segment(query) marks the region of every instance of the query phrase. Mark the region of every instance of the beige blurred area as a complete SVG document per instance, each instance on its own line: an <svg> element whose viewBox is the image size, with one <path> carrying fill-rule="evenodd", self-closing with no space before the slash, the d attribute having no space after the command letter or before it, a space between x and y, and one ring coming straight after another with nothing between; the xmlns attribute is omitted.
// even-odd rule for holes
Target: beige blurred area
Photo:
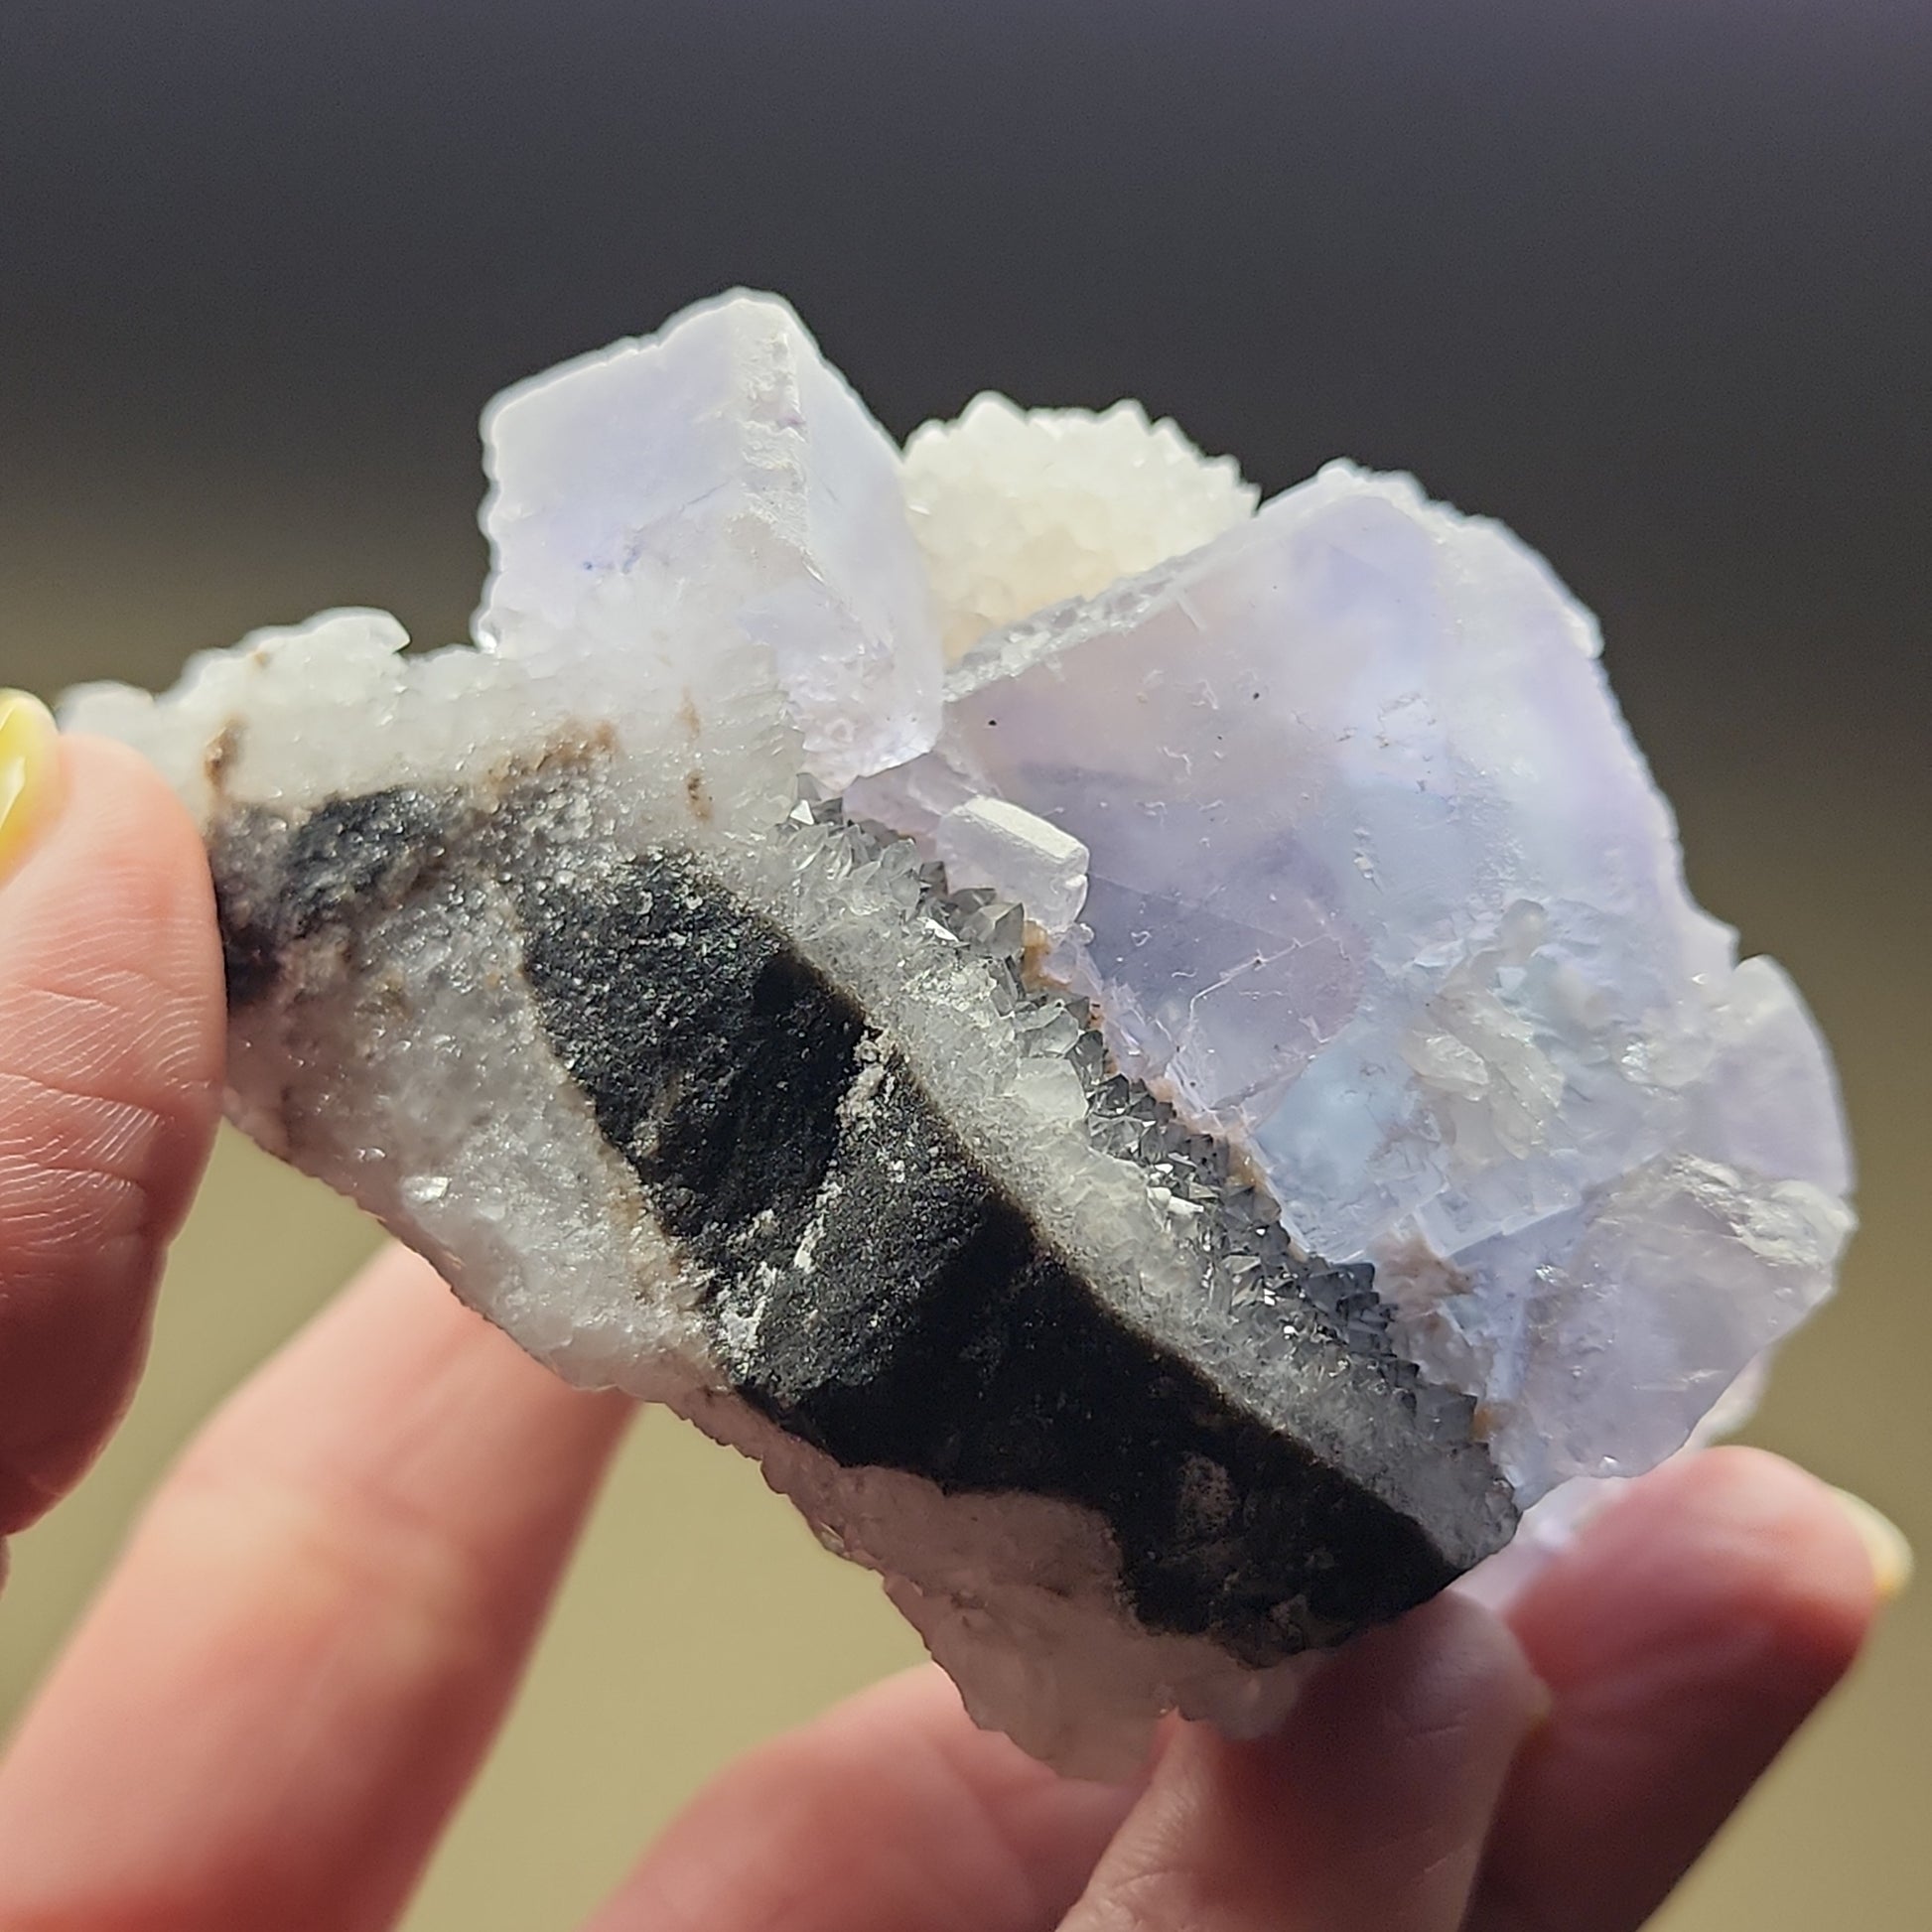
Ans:
<svg viewBox="0 0 1932 1932"><path fill-rule="evenodd" d="M732 1754L914 1659L917 1647L869 1577L828 1557L748 1465L661 1416L647 1416L627 1443L501 1745L459 1819L407 1922L412 1932L498 1932L568 1925L612 1885L644 1842ZM1839 761L1845 780L1791 791L1786 746L1704 769L1680 755L1670 768L1701 897L1791 967L1834 1037L1862 1153L1863 1225L1838 1302L1791 1346L1751 1436L1870 1498L1924 1544L1932 1544L1932 1301L1924 1278L1932 1155L1932 994L1923 849L1928 799L1917 751L1875 766L1830 737L1816 755ZM373 1244L373 1231L342 1202L229 1136L170 1267L149 1372L126 1426L77 1495L16 1545L14 1575L0 1611L0 1719L27 1698L168 1459L227 1391L315 1310ZM164 492L126 491L118 521L105 533L69 510L34 547L0 559L0 681L51 690L105 672L159 681L185 650L336 601L389 599L412 582L420 531L405 508L336 497L313 544L294 535L320 507L284 499L263 512L238 488L225 516L183 518ZM1921 1932L1932 1896L1932 1587L1894 1605L1859 1674L1815 1722L1659 1921L1670 1932L1720 1932L1843 1925L1864 1932ZM452 555L476 550L454 503L433 539ZM1683 690L1650 706L1706 706L1687 636ZM1695 719L1665 734L1673 747L1697 743Z"/></svg>

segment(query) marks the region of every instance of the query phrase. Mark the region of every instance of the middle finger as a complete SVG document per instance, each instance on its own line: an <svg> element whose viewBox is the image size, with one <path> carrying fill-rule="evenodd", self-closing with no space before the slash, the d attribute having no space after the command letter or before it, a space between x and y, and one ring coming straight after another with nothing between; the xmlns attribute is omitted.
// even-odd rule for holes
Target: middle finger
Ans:
<svg viewBox="0 0 1932 1932"><path fill-rule="evenodd" d="M219 1414L158 1494L122 1562L26 1720L0 1771L0 1924L110 1927L147 1932L374 1932L394 1915L495 1728L629 1404L572 1391L466 1311L415 1257L393 1249Z"/></svg>

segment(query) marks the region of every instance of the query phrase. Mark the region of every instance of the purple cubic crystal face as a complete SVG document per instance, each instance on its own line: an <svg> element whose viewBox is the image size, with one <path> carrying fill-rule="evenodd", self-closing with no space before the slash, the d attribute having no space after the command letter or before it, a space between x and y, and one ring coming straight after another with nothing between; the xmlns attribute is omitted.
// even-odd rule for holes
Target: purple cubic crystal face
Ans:
<svg viewBox="0 0 1932 1932"><path fill-rule="evenodd" d="M233 1116L264 1144L350 1194L440 1265L460 1294L562 1375L667 1402L752 1454L839 1549L876 1569L981 1718L1069 1769L1131 1767L1156 1714L1176 1707L1249 1734L1277 1720L1311 1653L1419 1600L1507 1544L1522 1510L1569 1478L1640 1471L1680 1448L1831 1286L1851 1173L1829 1058L1794 989L1687 897L1672 826L1602 679L1594 623L1509 533L1341 463L1260 508L1234 472L1135 410L1024 413L993 397L894 448L781 303L741 295L512 390L486 416L493 569L473 644L407 657L393 620L351 611L204 655L165 699L102 686L71 699L68 721L135 743L164 768L206 828L228 947Z"/></svg>
<svg viewBox="0 0 1932 1932"><path fill-rule="evenodd" d="M1541 561L1500 527L1428 502L1411 481L1334 465L1193 554L987 636L952 673L935 774L888 778L859 792L909 830L923 830L915 793L948 783L1017 803L1085 843L1091 857L1081 932L1058 947L1047 969L1091 1001L1121 1066L1254 1160L1297 1238L1331 1259L1372 1261L1405 1350L1436 1377L1480 1399L1489 1440L1525 1501L1569 1475L1635 1473L1682 1445L1720 1393L1827 1293L1849 1222L1849 1156L1828 1054L1797 994L1770 961L1735 962L1734 935L1689 899L1670 816L1624 727L1600 668L1596 627Z"/></svg>

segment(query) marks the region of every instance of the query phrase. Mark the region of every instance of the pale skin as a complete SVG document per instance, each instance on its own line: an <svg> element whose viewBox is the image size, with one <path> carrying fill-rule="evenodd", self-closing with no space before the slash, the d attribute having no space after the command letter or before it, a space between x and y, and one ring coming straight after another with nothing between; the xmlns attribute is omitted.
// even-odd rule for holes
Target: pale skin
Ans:
<svg viewBox="0 0 1932 1932"><path fill-rule="evenodd" d="M936 1670L897 1677L742 1760L665 1832L590 1923L603 1932L1633 1932L1858 1653L1887 1582L1883 1558L1826 1486L1770 1454L1727 1449L1681 1460L1633 1487L1500 1618L1451 1594L1360 1642L1327 1667L1278 1736L1243 1746L1173 1724L1140 1782L1123 1790L1063 1781L972 1725ZM619 1398L571 1392L457 1304L416 1258L392 1250L225 1405L166 1478L0 1762L0 1932L373 1932L396 1921L439 1833L487 1749L628 1410ZM31 1524L78 1479L132 1392L163 1250L188 1208L216 1123L223 1042L219 952L206 868L192 825L152 773L111 746L48 743L35 814L0 829L0 1536Z"/></svg>

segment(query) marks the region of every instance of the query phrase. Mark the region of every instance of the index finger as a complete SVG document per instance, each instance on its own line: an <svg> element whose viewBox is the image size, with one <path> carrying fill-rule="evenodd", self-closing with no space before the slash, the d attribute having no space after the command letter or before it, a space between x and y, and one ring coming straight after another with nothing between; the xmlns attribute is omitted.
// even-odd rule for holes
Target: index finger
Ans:
<svg viewBox="0 0 1932 1932"><path fill-rule="evenodd" d="M218 936L206 861L193 823L156 773L122 749L82 739L52 744L40 707L0 693L7 718L12 825L32 816L32 840L0 856L0 1536L29 1524L76 1478L119 1416L142 1360L160 1255L185 1214L218 1120L224 1008Z"/></svg>

